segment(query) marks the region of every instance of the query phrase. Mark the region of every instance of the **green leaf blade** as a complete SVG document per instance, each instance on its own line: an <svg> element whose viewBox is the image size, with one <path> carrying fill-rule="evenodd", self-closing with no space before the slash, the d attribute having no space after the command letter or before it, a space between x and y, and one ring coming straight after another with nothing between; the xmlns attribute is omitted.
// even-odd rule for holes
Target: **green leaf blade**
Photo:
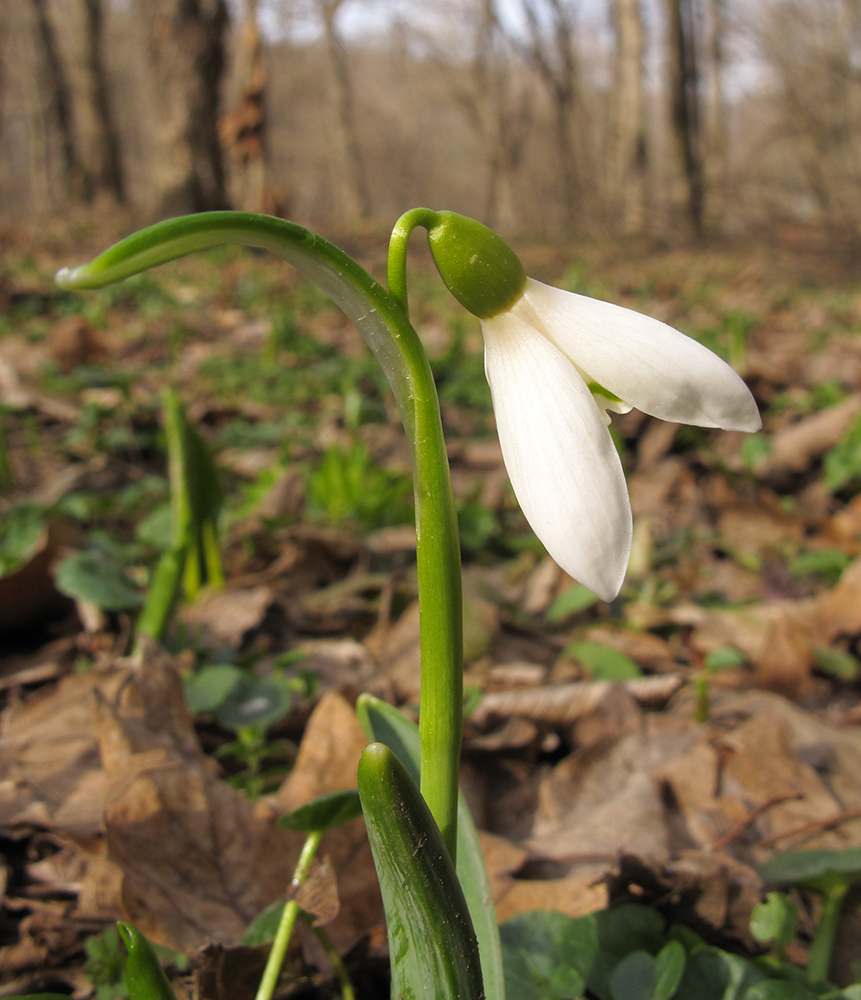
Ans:
<svg viewBox="0 0 861 1000"><path fill-rule="evenodd" d="M142 933L130 924L120 921L117 925L119 932L128 951L125 970L127 987L129 991L129 1000L177 1000L152 945Z"/></svg>
<svg viewBox="0 0 861 1000"><path fill-rule="evenodd" d="M389 747L374 742L363 751L358 770L358 784L369 837L385 905L392 965L392 997L401 1000L482 1000L484 996L477 942L463 892L435 821L407 769Z"/></svg>
<svg viewBox="0 0 861 1000"><path fill-rule="evenodd" d="M324 831L362 816L362 806L357 790L345 790L322 795L279 819L278 826L300 832L309 832Z"/></svg>
<svg viewBox="0 0 861 1000"><path fill-rule="evenodd" d="M456 869L478 940L486 1000L505 1000L505 981L499 928L497 924L492 892L477 831L462 793L459 798L457 828L457 854ZM419 736L417 726L397 708L368 694L362 694L358 700L357 712L368 739L385 744L393 750L407 769L415 783L419 783ZM517 1000L516 992L510 1000Z"/></svg>
<svg viewBox="0 0 861 1000"><path fill-rule="evenodd" d="M655 959L646 952L637 950L630 953L616 966L610 978L610 989L613 1000L655 1000L655 990L657 982L657 973Z"/></svg>

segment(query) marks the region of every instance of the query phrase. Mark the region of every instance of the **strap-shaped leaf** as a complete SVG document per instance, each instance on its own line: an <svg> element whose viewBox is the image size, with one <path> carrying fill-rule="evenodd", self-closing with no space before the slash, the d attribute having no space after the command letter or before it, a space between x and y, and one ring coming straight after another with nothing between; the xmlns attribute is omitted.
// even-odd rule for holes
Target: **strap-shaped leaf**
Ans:
<svg viewBox="0 0 861 1000"><path fill-rule="evenodd" d="M324 831L362 816L362 808L356 790L342 790L320 796L279 819L278 825L291 830L305 832Z"/></svg>
<svg viewBox="0 0 861 1000"><path fill-rule="evenodd" d="M393 751L382 743L372 743L364 750L358 766L358 786L386 912L392 970L392 1000L484 1000L478 946L462 889L438 828L412 777Z"/></svg>
<svg viewBox="0 0 861 1000"><path fill-rule="evenodd" d="M457 853L456 870L469 910L478 941L485 992L487 1000L504 1000L505 996L501 946L492 893L477 832L464 797L460 793L457 826ZM397 708L368 694L362 694L358 700L357 709L359 717L368 738L385 744L391 748L407 768L416 783L419 779L419 729Z"/></svg>
<svg viewBox="0 0 861 1000"><path fill-rule="evenodd" d="M126 982L129 993L129 1000L175 1000L175 995L151 944L144 935L131 924L120 921L117 926L128 952L125 968Z"/></svg>

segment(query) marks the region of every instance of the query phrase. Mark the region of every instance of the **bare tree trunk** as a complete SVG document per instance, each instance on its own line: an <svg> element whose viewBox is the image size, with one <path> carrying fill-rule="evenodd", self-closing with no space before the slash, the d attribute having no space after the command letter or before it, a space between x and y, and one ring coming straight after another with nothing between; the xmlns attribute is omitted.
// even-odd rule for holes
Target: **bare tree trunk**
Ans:
<svg viewBox="0 0 861 1000"><path fill-rule="evenodd" d="M491 227L515 221L517 214L513 188L513 177L520 163L531 116L530 96L526 88L517 84L512 58L512 46L506 37L500 22L496 0L480 0L474 47L469 76L466 83L456 66L450 77L457 100L467 112L469 122L480 141L485 162L486 177L481 218Z"/></svg>
<svg viewBox="0 0 861 1000"><path fill-rule="evenodd" d="M536 0L523 0L523 6L529 28L530 44L527 55L546 85L553 101L556 138L562 184L562 195L565 223L574 224L581 195L577 153L573 139L573 122L578 94L578 70L574 47L574 26L572 12L565 0L545 0L550 23L550 40L542 29Z"/></svg>
<svg viewBox="0 0 861 1000"><path fill-rule="evenodd" d="M49 113L59 132L63 179L66 190L65 194L77 199L89 198L91 192L76 140L72 112L71 89L60 57L54 26L50 17L47 0L31 0L36 20L36 24L41 50Z"/></svg>
<svg viewBox="0 0 861 1000"><path fill-rule="evenodd" d="M726 0L708 0L708 58L705 76L704 120L703 124L704 222L707 229L713 231L720 229L724 208L724 190L727 164L726 152L727 134L723 79L724 57L724 38L726 18Z"/></svg>
<svg viewBox="0 0 861 1000"><path fill-rule="evenodd" d="M643 59L644 37L639 0L614 0L614 22L616 37L607 162L608 174L609 214L612 225L625 234L642 232L645 222L645 188L646 144L643 103Z"/></svg>
<svg viewBox="0 0 861 1000"><path fill-rule="evenodd" d="M249 0L236 54L235 74L239 82L240 91L238 101L222 118L220 124L220 139L229 163L231 201L239 210L279 214L283 209L283 197L275 193L269 185L268 178L266 92L267 78L263 47L257 20L257 0Z"/></svg>
<svg viewBox="0 0 861 1000"><path fill-rule="evenodd" d="M337 14L344 0L321 0L320 7L325 29L326 40L334 74L337 107L339 120L342 131L348 171L356 213L362 218L369 218L372 214L372 203L367 176L362 156L353 96L353 88L349 70L347 50L336 24Z"/></svg>
<svg viewBox="0 0 861 1000"><path fill-rule="evenodd" d="M699 236L703 229L704 183L700 123L699 77L696 53L696 32L693 0L666 0L669 34L668 54L673 133L685 183L685 204L688 220L694 233Z"/></svg>
<svg viewBox="0 0 861 1000"><path fill-rule="evenodd" d="M84 49L83 68L86 74L88 96L92 104L95 135L92 144L92 156L94 163L94 184L98 189L106 191L120 204L126 201L125 179L121 160L119 139L110 103L108 78L103 56L104 24L102 0L83 0L84 12Z"/></svg>
<svg viewBox="0 0 861 1000"><path fill-rule="evenodd" d="M155 214L162 215L226 208L227 201L222 152L218 135L220 87L225 61L224 38L229 18L225 0L134 0L139 28L147 44L155 109L159 125L157 146L151 167L152 189L151 200Z"/></svg>

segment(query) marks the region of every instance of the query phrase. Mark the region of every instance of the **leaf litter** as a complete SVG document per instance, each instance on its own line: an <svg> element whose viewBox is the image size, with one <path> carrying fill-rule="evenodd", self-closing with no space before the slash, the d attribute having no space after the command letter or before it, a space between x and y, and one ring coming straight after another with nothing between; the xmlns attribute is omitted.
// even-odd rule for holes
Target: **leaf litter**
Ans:
<svg viewBox="0 0 861 1000"><path fill-rule="evenodd" d="M39 502L51 524L24 562L4 577L0 666L0 810L6 878L0 969L15 993L65 984L86 996L80 958L82 940L118 917L130 919L159 943L196 956L190 997L249 996L261 959L241 938L254 917L286 893L302 836L277 827L276 818L327 792L351 788L364 738L351 704L364 689L414 710L419 695L418 626L411 527L384 523L407 467L390 406L358 350L336 353L350 336L337 314L314 301L303 320L301 283L279 264L237 253L181 262L148 283L96 297L88 319L67 313L87 306L49 288L54 261L44 260L44 313L7 320L0 341L3 435L9 470L0 502L4 517L24 502ZM645 901L718 942L755 950L749 915L766 890L756 866L789 847L861 847L861 701L858 696L861 625L861 452L855 452L859 317L842 306L852 282L831 258L750 250L738 262L718 251L619 256L592 247L586 272L624 301L717 341L739 299L758 322L748 324L741 365L766 415L761 441L678 428L632 413L617 421L636 520L634 556L623 598L610 608L590 600L536 547L513 502L472 358L481 345L473 331L466 347L452 335L457 312L435 313L434 346L465 549L467 719L462 783L481 834L500 920L539 908L580 916L623 901ZM228 586L182 608L167 643L127 658L128 612L105 611L87 633L84 610L58 595L54 583L62 554L84 550L98 531L114 538L132 580L142 580L153 557L135 533L160 496L145 486L166 475L156 402L165 377L178 380L194 420L216 453L232 502L223 544ZM292 692L267 741L286 745L284 765L252 795L231 737L209 714L194 718L184 705L183 679L209 662L277 678ZM332 918L326 929L359 978L385 956L382 907L360 819L326 833L312 908ZM295 988L327 978L327 962L309 933L289 960ZM361 508L348 492L327 503L342 466L363 474ZM839 942L834 969L846 971L860 950L848 931ZM551 280L565 269L559 254L534 247L536 262ZM254 269L260 294L250 299L242 283ZM3 263L14 289L17 263L12 253ZM217 374L233 359L233 383ZM622 661L639 676L614 676ZM239 358L251 382L240 391Z"/></svg>

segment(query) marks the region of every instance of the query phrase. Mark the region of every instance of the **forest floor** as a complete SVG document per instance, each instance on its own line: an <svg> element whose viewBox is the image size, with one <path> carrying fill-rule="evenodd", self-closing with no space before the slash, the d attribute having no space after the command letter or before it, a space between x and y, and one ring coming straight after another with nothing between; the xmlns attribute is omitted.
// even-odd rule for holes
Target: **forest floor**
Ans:
<svg viewBox="0 0 861 1000"><path fill-rule="evenodd" d="M384 379L350 323L296 273L269 255L224 248L197 255L99 292L72 294L53 287L53 271L88 259L115 236L82 224L72 231L4 235L0 272L0 909L0 996L47 990L104 998L116 996L120 953L111 922L123 917L173 951L177 996L251 998L262 950L239 945L248 923L285 890L302 840L272 820L322 793L352 786L364 737L352 706L364 690L413 711L419 693L418 626L408 450ZM800 847L861 848L861 278L848 255L808 240L682 250L636 244L518 245L528 272L537 278L641 310L676 326L726 357L747 380L764 414L763 433L749 436L663 424L635 411L613 420L636 515L634 553L622 594L609 606L566 577L544 553L513 501L496 439L477 323L452 301L420 251L411 281L413 318L432 358L443 408L464 551L466 710L462 784L480 830L500 921L537 908L581 915L626 899L649 903L727 948L757 950L747 925L766 888L756 867L779 851ZM139 596L169 533L169 492L160 397L175 386L216 460L224 494L220 528L226 584L182 605L164 644L129 658ZM311 902L354 976L360 996L385 996L386 954L382 911L361 819L328 834L322 848L333 875ZM299 940L283 996L331 996L331 971L310 937ZM848 906L832 972L836 982L852 982L861 910ZM339 242L379 277L385 271L385 241L368 236ZM788 955L802 963L816 901L799 894L805 919Z"/></svg>

